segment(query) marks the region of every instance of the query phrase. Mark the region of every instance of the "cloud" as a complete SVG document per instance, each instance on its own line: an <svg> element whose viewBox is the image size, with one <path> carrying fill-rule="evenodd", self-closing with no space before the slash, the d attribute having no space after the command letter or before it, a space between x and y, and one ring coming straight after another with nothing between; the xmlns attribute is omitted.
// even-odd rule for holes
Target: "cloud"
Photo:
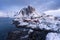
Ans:
<svg viewBox="0 0 60 40"><path fill-rule="evenodd" d="M4 11L8 11L9 15L14 15L15 10L17 13L17 10L22 9L20 8L24 7L28 5L32 5L34 7L40 12L48 11L49 9L49 11L52 10L56 10L60 9L60 0L0 0L0 10ZM3 14L8 14L6 13L5 13ZM11 13L11 11L12 11L12 12Z"/></svg>
<svg viewBox="0 0 60 40"><path fill-rule="evenodd" d="M52 10L59 9L60 7L60 0L0 0L0 6L3 7L7 6L5 7L14 5L17 6L21 6L32 5L40 10L44 11L47 10Z"/></svg>
<svg viewBox="0 0 60 40"><path fill-rule="evenodd" d="M43 11L50 10L55 10L60 8L60 0L36 0L38 1L34 3L30 3L35 5L36 6L37 6L38 9Z"/></svg>
<svg viewBox="0 0 60 40"><path fill-rule="evenodd" d="M0 17L7 17L7 14L4 13L6 12L0 11Z"/></svg>
<svg viewBox="0 0 60 40"><path fill-rule="evenodd" d="M16 12L18 12L22 9L20 8L24 8L22 6L18 7L20 6L11 6L8 8L6 8L4 12L7 14L8 14L9 17L14 17L15 14L19 14Z"/></svg>
<svg viewBox="0 0 60 40"><path fill-rule="evenodd" d="M53 10L45 11L44 13L48 15L59 16L60 18L60 9L56 9L58 10Z"/></svg>

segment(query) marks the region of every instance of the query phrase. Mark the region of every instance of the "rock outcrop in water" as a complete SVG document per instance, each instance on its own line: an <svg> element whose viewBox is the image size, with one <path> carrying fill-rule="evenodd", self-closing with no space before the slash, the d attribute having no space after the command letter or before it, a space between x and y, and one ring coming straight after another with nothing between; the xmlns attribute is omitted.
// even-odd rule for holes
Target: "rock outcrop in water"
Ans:
<svg viewBox="0 0 60 40"><path fill-rule="evenodd" d="M30 6L28 6L27 8L23 8L23 9L22 8L18 15L15 15L15 19L13 20L13 23L16 27L19 28L19 30L13 31L8 33L8 37L7 37L7 40L60 40L60 20L56 19L57 18L51 15L46 15L46 14L40 14L36 12L35 8L32 7ZM50 33L52 33L52 35ZM52 35L54 35L53 37ZM55 37L56 36L56 37ZM54 39L55 38L55 39Z"/></svg>

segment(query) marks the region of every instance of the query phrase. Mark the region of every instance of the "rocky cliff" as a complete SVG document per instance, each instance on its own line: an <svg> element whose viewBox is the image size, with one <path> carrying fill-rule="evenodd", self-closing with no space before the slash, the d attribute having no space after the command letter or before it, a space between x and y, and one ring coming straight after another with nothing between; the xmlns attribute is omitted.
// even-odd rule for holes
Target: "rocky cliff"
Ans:
<svg viewBox="0 0 60 40"><path fill-rule="evenodd" d="M57 19L58 18L51 15L41 14L40 14L36 12L35 8L34 8L30 6L27 7L22 9L21 10L17 16L16 14L14 21L13 19L13 24L20 30L16 30L8 33L8 35L7 40L58 40L60 39L60 22L59 18ZM50 34L51 33L53 34ZM52 36L53 35L55 36ZM56 39L54 39L54 38L55 38Z"/></svg>

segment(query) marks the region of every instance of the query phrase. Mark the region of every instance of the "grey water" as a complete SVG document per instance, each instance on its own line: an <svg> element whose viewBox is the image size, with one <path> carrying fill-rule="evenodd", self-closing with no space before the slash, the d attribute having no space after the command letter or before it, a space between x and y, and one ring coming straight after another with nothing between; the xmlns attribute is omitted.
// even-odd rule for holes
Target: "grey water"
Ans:
<svg viewBox="0 0 60 40"><path fill-rule="evenodd" d="M12 23L13 18L5 17L7 18L3 17L0 17L0 40L6 40L8 33L8 32L12 31L16 29L14 25Z"/></svg>

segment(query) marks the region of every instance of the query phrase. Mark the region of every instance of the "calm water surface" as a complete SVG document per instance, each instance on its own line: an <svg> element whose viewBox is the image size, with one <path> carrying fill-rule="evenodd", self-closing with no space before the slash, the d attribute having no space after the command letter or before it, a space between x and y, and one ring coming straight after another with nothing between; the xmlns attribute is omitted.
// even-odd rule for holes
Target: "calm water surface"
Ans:
<svg viewBox="0 0 60 40"><path fill-rule="evenodd" d="M6 39L8 32L12 31L16 29L14 25L12 23L12 18L5 18L1 17L0 20L0 40L6 40Z"/></svg>

